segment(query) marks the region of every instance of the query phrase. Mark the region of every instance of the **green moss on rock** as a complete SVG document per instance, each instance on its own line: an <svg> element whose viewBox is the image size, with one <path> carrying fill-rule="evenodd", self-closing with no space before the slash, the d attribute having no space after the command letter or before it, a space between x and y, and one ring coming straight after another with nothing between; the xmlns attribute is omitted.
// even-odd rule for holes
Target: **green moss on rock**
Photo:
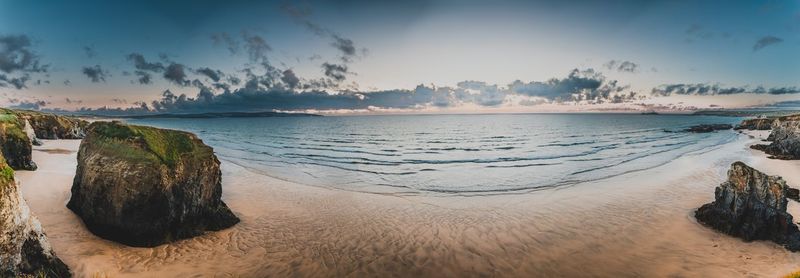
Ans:
<svg viewBox="0 0 800 278"><path fill-rule="evenodd" d="M133 246L153 246L202 234L207 231L216 231L235 225L239 220L221 199L221 178L220 163L212 149L191 133L143 126L129 125L118 122L95 122L90 125L78 152L78 163L69 201L67 206L80 217L89 230L100 237Z"/></svg>
<svg viewBox="0 0 800 278"><path fill-rule="evenodd" d="M183 156L187 156L198 159L209 158L213 155L213 150L199 141L193 134L181 131L162 129L144 126L128 125L117 122L95 122L89 128L105 154L114 155L129 159L144 160L151 160L174 167Z"/></svg>

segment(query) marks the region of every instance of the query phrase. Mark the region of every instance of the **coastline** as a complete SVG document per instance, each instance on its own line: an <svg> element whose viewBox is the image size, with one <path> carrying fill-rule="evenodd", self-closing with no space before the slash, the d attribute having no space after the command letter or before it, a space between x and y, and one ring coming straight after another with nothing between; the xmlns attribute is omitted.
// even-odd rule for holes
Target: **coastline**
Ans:
<svg viewBox="0 0 800 278"><path fill-rule="evenodd" d="M181 276L212 274L216 276L384 276L469 276L492 275L522 276L535 274L547 276L694 276L721 277L736 275L779 276L796 270L800 257L770 242L746 242L718 233L695 222L692 216L694 209L713 198L713 188L723 181L725 171L733 160L741 160L772 175L782 175L790 185L800 184L800 175L792 172L800 162L765 159L766 155L746 147L761 138L747 138L748 132L732 142L705 153L686 155L665 165L604 180L529 193L486 196L396 196L348 191L302 185L262 175L223 160L223 199L243 222L233 228L153 248L133 248L97 238L86 230L79 218L66 208L76 164L77 140L45 140L45 145L34 148L33 157L39 166L39 171L17 171L23 195L42 223L56 252L77 276L123 277L143 274Z"/></svg>

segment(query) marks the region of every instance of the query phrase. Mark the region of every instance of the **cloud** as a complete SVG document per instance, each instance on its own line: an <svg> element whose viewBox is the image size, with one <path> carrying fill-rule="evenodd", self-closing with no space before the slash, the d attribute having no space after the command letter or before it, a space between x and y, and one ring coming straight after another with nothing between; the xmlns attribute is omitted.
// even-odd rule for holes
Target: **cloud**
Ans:
<svg viewBox="0 0 800 278"><path fill-rule="evenodd" d="M296 75L291 69L286 69L288 70L283 71L283 76L281 77L281 81L285 84L286 84L288 88L293 89L298 87L300 82L300 80Z"/></svg>
<svg viewBox="0 0 800 278"><path fill-rule="evenodd" d="M195 70L195 73L203 75L215 82L219 82L224 74L220 71L218 70L214 70L206 67L202 67Z"/></svg>
<svg viewBox="0 0 800 278"><path fill-rule="evenodd" d="M352 40L343 38L335 34L332 36L334 40L331 44L342 53L341 59L345 62L350 62L356 55L356 49Z"/></svg>
<svg viewBox="0 0 800 278"><path fill-rule="evenodd" d="M655 87L651 91L652 95L660 96L681 95L726 95L750 93L751 94L769 94L774 95L795 94L800 93L800 88L796 87L780 87L766 88L759 86L752 89L746 86L738 87L725 87L719 84L708 84L698 83L696 84L666 84Z"/></svg>
<svg viewBox="0 0 800 278"><path fill-rule="evenodd" d="M0 87L12 87L18 90L22 89L27 88L26 82L30 80L30 76L26 74L20 77L10 77L6 75L2 74L0 74Z"/></svg>
<svg viewBox="0 0 800 278"><path fill-rule="evenodd" d="M353 59L357 57L357 48L352 40L344 37L329 29L321 26L315 23L308 18L312 15L312 10L310 6L299 7L289 3L285 3L280 7L299 24L304 26L311 32L320 37L332 39L331 45L339 51L341 55L340 58L343 62L348 63L353 61ZM367 52L367 48L362 48L362 52Z"/></svg>
<svg viewBox="0 0 800 278"><path fill-rule="evenodd" d="M773 36L765 36L756 41L756 42L753 47L754 52L762 49L768 46L783 42L783 39Z"/></svg>
<svg viewBox="0 0 800 278"><path fill-rule="evenodd" d="M106 81L106 77L111 75L108 72L103 70L100 65L96 65L92 67L83 67L82 71L93 83L104 82Z"/></svg>
<svg viewBox="0 0 800 278"><path fill-rule="evenodd" d="M46 101L41 100L37 100L31 101L24 100L22 101L21 101L17 104L9 106L9 108L17 109L34 110L39 110L47 105Z"/></svg>
<svg viewBox="0 0 800 278"><path fill-rule="evenodd" d="M325 76L329 77L337 81L342 81L346 79L346 75L348 71L347 65L331 64L326 62L322 64L322 69L323 67Z"/></svg>
<svg viewBox="0 0 800 278"><path fill-rule="evenodd" d="M428 107L455 107L465 105L474 105L486 107L494 107L516 103L528 105L571 102L577 104L616 103L633 101L638 99L636 94L629 91L627 86L619 86L615 80L608 80L601 74L590 69L584 70L575 69L563 78L555 78L541 82L536 81L528 82L516 81L507 85L489 84L485 82L473 81L460 82L454 87L441 87L420 85L410 91L405 89L359 92L355 91L330 92L316 89L306 90L291 89L300 87L307 88L305 83L326 82L318 80L304 80L295 76L293 70L282 71L279 79L271 82L266 82L259 78L251 79L240 88L232 90L226 87L223 93L214 93L213 88L205 86L196 80L192 82L199 90L194 97L183 94L177 95L169 90L163 92L160 99L147 105L147 111L162 113L180 113L287 110L392 109L422 109ZM143 111L139 105L131 113L139 113Z"/></svg>
<svg viewBox="0 0 800 278"><path fill-rule="evenodd" d="M97 53L93 47L88 46L84 46L83 48L84 54L85 54L87 58L95 58L97 55Z"/></svg>
<svg viewBox="0 0 800 278"><path fill-rule="evenodd" d="M212 34L210 38L213 42L215 46L224 46L232 55L239 53L240 47L239 42L228 34L229 33L222 33Z"/></svg>
<svg viewBox="0 0 800 278"><path fill-rule="evenodd" d="M147 61L143 55L138 53L132 53L127 56L127 60L133 62L134 66L137 70L144 71L162 72L165 68L161 63L156 62L152 63Z"/></svg>
<svg viewBox="0 0 800 278"><path fill-rule="evenodd" d="M251 61L256 63L261 62L267 62L267 52L272 50L271 46L268 44L264 38L258 35L253 35L243 34L245 42L245 47L248 53L249 57Z"/></svg>
<svg viewBox="0 0 800 278"><path fill-rule="evenodd" d="M152 75L147 72L139 70L138 70L134 72L138 77L137 82L140 84L151 84L152 82Z"/></svg>
<svg viewBox="0 0 800 278"><path fill-rule="evenodd" d="M187 86L191 83L187 78L184 65L176 63L172 63L166 67L164 71L163 77L167 80L181 86Z"/></svg>
<svg viewBox="0 0 800 278"><path fill-rule="evenodd" d="M586 101L603 102L609 100L614 95L621 93L630 88L627 86L622 86L618 85L616 80L607 80L602 74L591 69L583 70L573 69L566 78L560 79L554 78L544 82L534 82L524 83L518 80L509 85L511 92L522 95L539 97L559 101Z"/></svg>
<svg viewBox="0 0 800 278"><path fill-rule="evenodd" d="M71 104L80 104L84 101L80 100L73 99L67 98L65 98L66 103Z"/></svg>
<svg viewBox="0 0 800 278"><path fill-rule="evenodd" d="M622 61L612 60L602 65L606 68L610 70L614 70L620 72L633 73L638 72L639 68L639 65L635 63L628 61Z"/></svg>
<svg viewBox="0 0 800 278"><path fill-rule="evenodd" d="M13 87L17 89L27 88L26 83L30 78L30 73L38 73L47 72L48 65L41 65L40 58L32 49L32 43L30 38L25 35L5 35L0 37L0 75L0 87Z"/></svg>

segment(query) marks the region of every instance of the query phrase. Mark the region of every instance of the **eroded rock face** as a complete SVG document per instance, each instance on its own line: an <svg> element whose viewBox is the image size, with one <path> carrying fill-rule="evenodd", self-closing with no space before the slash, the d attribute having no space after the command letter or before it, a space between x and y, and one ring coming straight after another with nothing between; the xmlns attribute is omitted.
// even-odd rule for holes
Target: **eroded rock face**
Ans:
<svg viewBox="0 0 800 278"><path fill-rule="evenodd" d="M0 277L17 277L23 275L31 275L35 277L71 277L69 269L53 252L39 221L31 213L14 180L13 171L0 156Z"/></svg>
<svg viewBox="0 0 800 278"><path fill-rule="evenodd" d="M780 118L773 123L772 130L768 138L773 143L767 145L765 144L760 144L752 145L751 148L763 151L772 156L772 158L783 159L796 159L800 158L800 121Z"/></svg>
<svg viewBox="0 0 800 278"><path fill-rule="evenodd" d="M750 167L741 162L734 162L728 172L728 180L715 188L715 200L711 203L703 205L696 211L695 215L698 221L724 233L741 238L747 241L758 240L770 240L782 245L793 251L800 251L800 233L797 226L793 222L792 215L787 213L787 195L796 193L789 188L781 177L775 176L769 176Z"/></svg>
<svg viewBox="0 0 800 278"><path fill-rule="evenodd" d="M0 148L7 163L12 168L18 170L33 170L37 169L37 165L32 160L32 142L23 129L24 126L20 119L14 114L4 114L0 113Z"/></svg>
<svg viewBox="0 0 800 278"><path fill-rule="evenodd" d="M82 218L88 229L98 236L132 246L154 246L180 239L196 236L208 231L216 231L230 227L239 221L222 200L220 163L210 148L194 135L184 132L123 124L116 122L95 122L88 127L86 138L82 141L78 155L78 166L72 189L72 196L67 206Z"/></svg>
<svg viewBox="0 0 800 278"><path fill-rule="evenodd" d="M733 128L733 126L729 124L701 124L699 125L695 125L688 128L684 131L696 133L705 133L712 132L720 130L728 130Z"/></svg>
<svg viewBox="0 0 800 278"><path fill-rule="evenodd" d="M85 135L85 130L88 125L87 121L82 120L75 118L31 111L15 111L21 119L26 120L29 122L37 138L42 139L82 139Z"/></svg>
<svg viewBox="0 0 800 278"><path fill-rule="evenodd" d="M734 128L738 130L740 129L753 130L770 130L775 119L773 118L755 118L753 119L746 119L744 120Z"/></svg>

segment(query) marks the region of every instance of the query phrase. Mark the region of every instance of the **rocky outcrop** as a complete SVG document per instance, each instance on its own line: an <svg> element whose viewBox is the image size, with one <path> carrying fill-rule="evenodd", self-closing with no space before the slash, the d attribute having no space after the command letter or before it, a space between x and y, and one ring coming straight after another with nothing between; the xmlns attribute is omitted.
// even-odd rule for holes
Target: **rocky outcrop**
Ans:
<svg viewBox="0 0 800 278"><path fill-rule="evenodd" d="M230 227L239 221L222 200L220 163L212 149L191 133L111 122L95 122L88 127L86 138L82 141L78 154L78 166L72 189L72 196L67 206L82 218L88 229L98 236L132 246L154 246L180 239L196 236L208 231L216 231Z"/></svg>
<svg viewBox="0 0 800 278"><path fill-rule="evenodd" d="M769 176L750 167L741 162L734 162L728 172L728 180L715 188L715 200L711 203L703 205L696 211L695 215L698 221L724 233L741 238L747 241L758 240L769 240L780 244L793 251L800 251L800 233L791 215L787 213L787 195L794 194L782 178L777 176Z"/></svg>
<svg viewBox="0 0 800 278"><path fill-rule="evenodd" d="M17 170L34 170L38 168L32 160L32 143L23 129L24 126L20 119L14 114L0 114L0 150L3 154L8 165Z"/></svg>
<svg viewBox="0 0 800 278"><path fill-rule="evenodd" d="M53 252L39 221L32 214L21 194L14 179L14 172L0 156L0 277L17 277L25 275L36 277L69 277L70 273L68 268Z"/></svg>
<svg viewBox="0 0 800 278"><path fill-rule="evenodd" d="M37 138L42 139L82 139L85 135L85 130L89 123L87 121L71 117L57 115L32 111L13 111L23 120L27 120L30 124Z"/></svg>
<svg viewBox="0 0 800 278"><path fill-rule="evenodd" d="M743 120L740 124L733 129L740 130L770 130L775 119L773 118L755 118L751 119L747 119Z"/></svg>
<svg viewBox="0 0 800 278"><path fill-rule="evenodd" d="M800 158L800 121L780 118L773 122L772 131L767 139L773 143L769 144L760 144L752 145L751 148L763 151L771 155L771 158L792 160Z"/></svg>
<svg viewBox="0 0 800 278"><path fill-rule="evenodd" d="M687 132L700 133L706 133L721 130L726 130L731 129L734 127L732 125L728 124L702 124L698 125L694 125L684 130Z"/></svg>

